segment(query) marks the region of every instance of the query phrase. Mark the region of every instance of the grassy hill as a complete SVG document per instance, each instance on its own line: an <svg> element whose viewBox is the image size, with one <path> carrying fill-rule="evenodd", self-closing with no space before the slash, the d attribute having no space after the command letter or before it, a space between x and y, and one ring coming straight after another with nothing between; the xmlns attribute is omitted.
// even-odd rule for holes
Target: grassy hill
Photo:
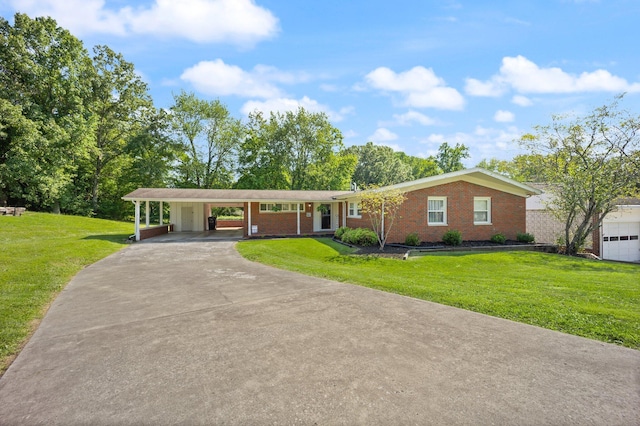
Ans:
<svg viewBox="0 0 640 426"><path fill-rule="evenodd" d="M21 217L0 216L0 292L0 375L6 370L13 356L17 353L46 311L49 304L77 272L83 268L115 252L124 247L128 236L133 233L133 224L91 218L27 212Z"/></svg>

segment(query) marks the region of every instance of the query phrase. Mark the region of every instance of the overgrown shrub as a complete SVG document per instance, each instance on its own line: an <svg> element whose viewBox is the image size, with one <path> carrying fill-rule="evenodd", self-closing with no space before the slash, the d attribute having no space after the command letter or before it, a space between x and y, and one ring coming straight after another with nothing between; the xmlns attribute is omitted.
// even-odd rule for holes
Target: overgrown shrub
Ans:
<svg viewBox="0 0 640 426"><path fill-rule="evenodd" d="M411 233L406 236L405 241L405 245L410 246L416 246L420 245L420 241L419 237L417 233Z"/></svg>
<svg viewBox="0 0 640 426"><path fill-rule="evenodd" d="M490 239L491 242L499 244L505 244L506 240L506 238L503 234L499 233L493 235Z"/></svg>
<svg viewBox="0 0 640 426"><path fill-rule="evenodd" d="M378 244L377 236L373 230L365 228L357 228L355 229L348 229L342 236L342 241L346 243L355 245L364 246L370 246Z"/></svg>
<svg viewBox="0 0 640 426"><path fill-rule="evenodd" d="M342 227L340 227L335 231L334 236L336 239L341 240L342 240L343 235L351 228L344 226Z"/></svg>
<svg viewBox="0 0 640 426"><path fill-rule="evenodd" d="M446 245L448 245L457 246L462 244L462 235L460 231L454 230L449 230L443 235L442 240Z"/></svg>
<svg viewBox="0 0 640 426"><path fill-rule="evenodd" d="M529 243L533 243L535 240L534 236L532 234L528 233L518 233L516 238L518 242Z"/></svg>

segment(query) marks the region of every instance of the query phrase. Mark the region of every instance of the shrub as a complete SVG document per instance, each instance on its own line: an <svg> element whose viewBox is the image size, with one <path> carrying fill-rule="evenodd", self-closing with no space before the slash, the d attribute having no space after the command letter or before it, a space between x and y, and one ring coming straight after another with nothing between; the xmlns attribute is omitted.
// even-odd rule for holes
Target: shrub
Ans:
<svg viewBox="0 0 640 426"><path fill-rule="evenodd" d="M348 229L342 236L342 241L346 243L355 245L364 246L370 246L378 244L378 240L377 236L373 230L365 228L357 228L355 229Z"/></svg>
<svg viewBox="0 0 640 426"><path fill-rule="evenodd" d="M534 236L532 234L528 233L518 233L516 238L518 242L531 243L533 243L535 240Z"/></svg>
<svg viewBox="0 0 640 426"><path fill-rule="evenodd" d="M499 233L497 233L490 238L490 241L499 244L505 244L506 240L506 238L503 234Z"/></svg>
<svg viewBox="0 0 640 426"><path fill-rule="evenodd" d="M462 243L462 235L459 231L455 230L449 230L443 235L442 240L445 244L455 246L461 245Z"/></svg>
<svg viewBox="0 0 640 426"><path fill-rule="evenodd" d="M405 239L405 245L410 246L416 246L420 245L420 241L419 237L417 233L409 233Z"/></svg>
<svg viewBox="0 0 640 426"><path fill-rule="evenodd" d="M349 228L345 226L341 227L340 227L335 231L334 236L336 239L341 240L342 240L343 235L351 228Z"/></svg>

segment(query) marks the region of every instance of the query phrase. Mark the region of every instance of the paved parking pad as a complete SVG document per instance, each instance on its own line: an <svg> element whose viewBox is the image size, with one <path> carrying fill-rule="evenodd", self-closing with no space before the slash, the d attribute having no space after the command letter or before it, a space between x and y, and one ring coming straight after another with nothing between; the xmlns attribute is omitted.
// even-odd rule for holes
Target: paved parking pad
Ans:
<svg viewBox="0 0 640 426"><path fill-rule="evenodd" d="M152 241L135 244L81 271L59 296L29 343L0 381L0 425L43 424L448 424L549 424L640 425L640 352L419 300L287 272L246 261L235 252L234 241L214 240Z"/></svg>

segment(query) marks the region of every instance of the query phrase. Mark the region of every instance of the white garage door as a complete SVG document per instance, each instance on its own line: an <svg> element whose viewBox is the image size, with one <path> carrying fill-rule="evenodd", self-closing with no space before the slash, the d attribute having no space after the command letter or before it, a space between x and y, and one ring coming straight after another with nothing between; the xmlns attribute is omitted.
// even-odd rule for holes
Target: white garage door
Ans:
<svg viewBox="0 0 640 426"><path fill-rule="evenodd" d="M634 262L640 261L640 242L639 238L640 232L640 223L636 222L622 222L606 223L603 223L603 244L602 257L605 259Z"/></svg>

